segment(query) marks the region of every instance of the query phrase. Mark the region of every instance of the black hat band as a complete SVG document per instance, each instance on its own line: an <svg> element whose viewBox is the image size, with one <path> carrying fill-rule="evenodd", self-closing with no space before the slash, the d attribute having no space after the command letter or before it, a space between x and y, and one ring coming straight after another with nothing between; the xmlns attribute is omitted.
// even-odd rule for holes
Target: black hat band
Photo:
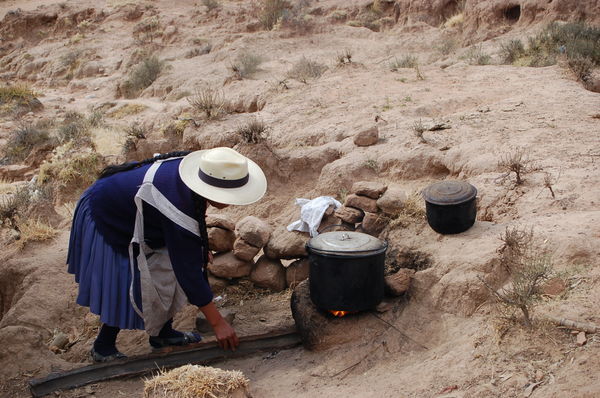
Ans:
<svg viewBox="0 0 600 398"><path fill-rule="evenodd" d="M213 177L205 173L200 169L198 173L200 179L207 184L215 187L224 188L237 188L246 185L249 180L249 173L244 177L240 179L230 180L222 179Z"/></svg>

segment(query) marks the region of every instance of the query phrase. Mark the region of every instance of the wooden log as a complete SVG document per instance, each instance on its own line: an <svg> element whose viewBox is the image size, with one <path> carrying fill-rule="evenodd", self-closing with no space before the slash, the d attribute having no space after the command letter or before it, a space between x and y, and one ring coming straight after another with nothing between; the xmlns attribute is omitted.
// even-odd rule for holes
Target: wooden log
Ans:
<svg viewBox="0 0 600 398"><path fill-rule="evenodd" d="M282 331L272 332L264 334L242 337L236 351L226 351L220 348L216 342L203 342L182 347L170 347L160 352L150 354L131 357L106 363L95 364L61 373L53 373L42 379L33 379L29 381L30 391L33 397L41 397L58 390L70 389L96 382L118 378L142 375L158 369L167 369L189 364L206 364L218 360L239 357L259 352L286 349L294 347L301 343L300 335L293 328Z"/></svg>

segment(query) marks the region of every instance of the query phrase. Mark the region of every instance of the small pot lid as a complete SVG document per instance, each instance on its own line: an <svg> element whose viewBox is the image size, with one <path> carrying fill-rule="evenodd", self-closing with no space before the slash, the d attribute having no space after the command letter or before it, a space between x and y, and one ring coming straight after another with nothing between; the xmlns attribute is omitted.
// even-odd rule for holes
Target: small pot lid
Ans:
<svg viewBox="0 0 600 398"><path fill-rule="evenodd" d="M308 240L307 246L311 249L328 252L341 252L345 253L366 252L375 251L387 247L387 244L379 239L370 235L363 233L351 231L335 231L321 234Z"/></svg>
<svg viewBox="0 0 600 398"><path fill-rule="evenodd" d="M472 185L463 181L440 181L442 182L434 183L423 190L422 194L426 202L438 205L452 205L464 203L469 201L476 197L477 193L477 189Z"/></svg>

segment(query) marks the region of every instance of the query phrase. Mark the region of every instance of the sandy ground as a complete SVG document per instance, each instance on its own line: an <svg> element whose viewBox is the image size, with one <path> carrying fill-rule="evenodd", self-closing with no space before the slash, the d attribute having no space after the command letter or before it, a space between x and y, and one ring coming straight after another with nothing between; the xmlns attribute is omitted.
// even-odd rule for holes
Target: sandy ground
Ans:
<svg viewBox="0 0 600 398"><path fill-rule="evenodd" d="M315 33L291 36L287 30L249 33L245 27L256 20L250 2L221 1L223 8L215 14L193 1L168 2L159 0L141 4L153 6L164 27L176 27L174 34L158 39L157 52L170 66L138 99L115 98L116 86L131 68L125 66L139 45L132 39L133 22L122 19L122 2L64 2L70 11L89 6L108 15L73 42L74 31L48 33L44 40L25 41L20 52L48 62L30 73L19 75L25 63L0 64L0 74L8 83L24 79L42 94L43 111L22 117L26 121L57 117L69 110L84 112L103 102L145 105L142 113L106 120L110 127L95 133L102 154L116 155L124 139L123 129L131 123L147 123L160 139L159 129L190 111L185 95L206 83L221 87L228 98L246 101L258 95L266 104L259 112L235 114L185 130L183 146L198 148L228 143L237 126L256 116L270 126L269 150L240 145L236 148L255 156L269 176L269 193L259 204L226 210L236 221L249 213L268 220L273 227L281 227L298 218L295 197L343 196L355 181L370 180L400 185L409 195L442 178L467 180L478 188L478 222L467 232L454 236L438 236L421 219L386 232L386 238L394 247L415 249L431 256L431 267L416 274L409 296L393 302L393 309L381 315L387 321L355 342L318 353L299 348L222 362L214 366L241 370L250 378L253 397L522 397L599 397L600 338L588 334L586 345L578 346L572 333L541 321L540 314L551 314L600 325L600 199L600 95L587 91L559 65L542 68L522 68L498 64L498 45L509 38L526 36L540 26L518 26L505 35L482 43L482 49L493 56L493 65L469 65L463 57L467 49L458 47L446 57L436 49L449 33L430 25L393 26L380 32L330 22L333 11L360 6L367 2L321 1ZM9 247L2 254L3 315L0 325L3 352L0 374L0 395L10 397L27 396L25 380L88 363L87 354L97 328L96 318L74 304L77 286L64 267L70 221L64 217L59 236L51 242L31 244L20 253ZM495 272L501 235L507 226L531 227L553 248L555 269L568 284L560 296L545 296L536 313L538 320L533 330L499 320L478 277ZM238 289L225 294L221 304L238 312L234 325L241 336L292 324L289 306L290 291L272 295ZM59 57L75 49L88 50L81 63L96 60L105 71L66 82L50 74ZM96 384L58 396L142 396L142 380L134 379ZM306 84L287 79L288 90L278 84L296 61L305 56L329 67L321 77ZM513 176L504 179L498 160L519 148L524 148L531 163L523 185L515 186ZM248 79L224 83L231 74L229 66L241 51L256 53L264 59L257 73ZM118 346L129 355L148 352L144 332L127 332L119 337ZM421 80L413 69L388 70L390 59L413 53L420 59ZM376 146L358 147L352 142L355 134L376 124L381 136ZM54 354L47 347L56 331L67 333L75 343L66 353ZM13 9L33 10L44 1L0 1L0 18ZM424 132L425 143L415 137L412 126L420 120L427 125L444 121L452 129ZM214 45L210 54L186 58L195 37ZM177 317L176 327L192 329L196 310L190 307ZM0 135L5 139L21 120L0 119ZM338 66L335 57L346 48L352 53L352 65ZM554 199L543 185L546 173L553 177ZM360 331L361 325L348 318L348 328ZM10 284L17 287L6 305Z"/></svg>

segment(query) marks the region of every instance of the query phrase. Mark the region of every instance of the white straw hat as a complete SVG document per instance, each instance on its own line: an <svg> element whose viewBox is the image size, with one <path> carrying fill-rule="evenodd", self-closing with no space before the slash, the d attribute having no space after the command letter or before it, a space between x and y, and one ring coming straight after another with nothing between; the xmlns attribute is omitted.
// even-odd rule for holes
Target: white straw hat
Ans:
<svg viewBox="0 0 600 398"><path fill-rule="evenodd" d="M256 202L264 196L267 186L266 178L260 167L252 161L231 148L221 147L207 150L195 151L185 156L179 164L179 175L186 186L199 195L209 200L220 203L234 205L246 205Z"/></svg>

